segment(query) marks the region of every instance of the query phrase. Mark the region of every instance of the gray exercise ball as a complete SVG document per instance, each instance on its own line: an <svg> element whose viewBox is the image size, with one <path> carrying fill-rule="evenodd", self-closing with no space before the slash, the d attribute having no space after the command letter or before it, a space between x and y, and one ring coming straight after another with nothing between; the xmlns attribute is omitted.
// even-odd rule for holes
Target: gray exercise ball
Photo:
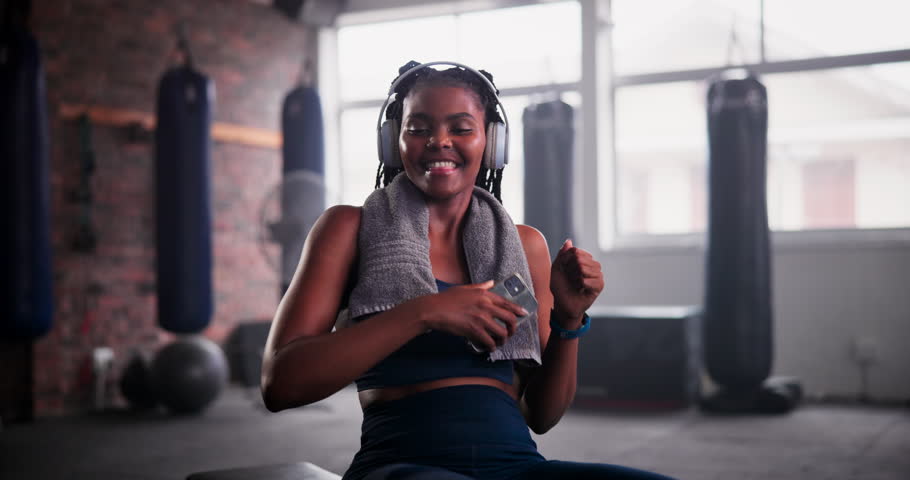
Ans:
<svg viewBox="0 0 910 480"><path fill-rule="evenodd" d="M229 373L227 360L221 347L202 336L194 335L179 338L161 349L154 358L151 368L151 382L156 398L172 412L184 414L199 413L215 400L227 382Z"/></svg>

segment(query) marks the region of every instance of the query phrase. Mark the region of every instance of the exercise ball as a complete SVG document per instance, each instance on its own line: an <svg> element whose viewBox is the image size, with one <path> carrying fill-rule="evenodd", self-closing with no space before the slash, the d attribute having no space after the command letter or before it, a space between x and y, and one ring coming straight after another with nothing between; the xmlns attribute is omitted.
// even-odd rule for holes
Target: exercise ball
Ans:
<svg viewBox="0 0 910 480"><path fill-rule="evenodd" d="M162 348L154 358L151 368L151 382L155 395L162 404L174 413L199 413L214 401L228 380L228 364L224 353L220 346L202 336L195 335L180 338Z"/></svg>

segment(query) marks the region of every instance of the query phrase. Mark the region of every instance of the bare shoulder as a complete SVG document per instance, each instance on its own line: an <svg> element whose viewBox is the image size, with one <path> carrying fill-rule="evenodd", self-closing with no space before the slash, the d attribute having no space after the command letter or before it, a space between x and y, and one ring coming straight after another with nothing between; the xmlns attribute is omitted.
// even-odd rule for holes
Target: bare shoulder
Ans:
<svg viewBox="0 0 910 480"><path fill-rule="evenodd" d="M518 231L520 239L527 256L530 262L533 256L535 260L541 256L549 263L549 251L547 241L541 232L532 226L518 224L516 227Z"/></svg>
<svg viewBox="0 0 910 480"><path fill-rule="evenodd" d="M280 304L272 326L269 348L275 349L299 337L328 333L334 324L357 253L357 239L361 216L359 207L341 205L332 207L323 212L307 236L295 274Z"/></svg>
<svg viewBox="0 0 910 480"><path fill-rule="evenodd" d="M361 219L361 207L357 207L349 205L337 205L326 209L313 226L308 238L321 243L327 243L327 246L342 244L347 240L355 239L359 230Z"/></svg>
<svg viewBox="0 0 910 480"><path fill-rule="evenodd" d="M532 280L535 286L535 292L542 307L545 307L547 316L551 303L549 288L550 280L550 259L548 246L545 238L541 232L534 227L523 225L516 225L527 260Z"/></svg>
<svg viewBox="0 0 910 480"><path fill-rule="evenodd" d="M322 223L328 226L347 230L353 228L358 229L360 224L362 207L347 205L335 205L325 210L317 223Z"/></svg>

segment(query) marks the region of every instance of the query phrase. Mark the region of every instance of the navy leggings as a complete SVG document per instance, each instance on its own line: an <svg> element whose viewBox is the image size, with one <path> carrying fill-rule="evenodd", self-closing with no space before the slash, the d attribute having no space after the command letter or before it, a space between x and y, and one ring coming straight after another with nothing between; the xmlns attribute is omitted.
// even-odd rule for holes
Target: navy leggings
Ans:
<svg viewBox="0 0 910 480"><path fill-rule="evenodd" d="M515 401L506 393L494 386L466 385L437 389L412 395L401 399L369 406L364 413L360 448L343 480L421 480L425 479L454 480L527 480L571 478L575 479L672 480L662 475L615 465L547 460L540 455Z"/></svg>

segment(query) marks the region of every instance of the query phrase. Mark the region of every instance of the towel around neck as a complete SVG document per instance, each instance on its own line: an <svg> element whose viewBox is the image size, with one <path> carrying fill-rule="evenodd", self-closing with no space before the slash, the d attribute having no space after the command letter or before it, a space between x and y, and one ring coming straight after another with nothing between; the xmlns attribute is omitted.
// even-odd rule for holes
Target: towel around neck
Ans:
<svg viewBox="0 0 910 480"><path fill-rule="evenodd" d="M424 195L404 174L400 174L387 187L375 190L364 202L358 239L358 281L351 293L347 309L342 316L352 319L388 310L403 302L422 295L438 293L430 261L429 214ZM471 282L480 283L489 280L499 281L514 273L519 273L533 290L528 264L517 229L505 209L490 193L479 187L475 187L465 221L463 232L463 245ZM489 354L489 361L510 359L525 360L534 365L541 363L537 312L531 312L505 344Z"/></svg>

